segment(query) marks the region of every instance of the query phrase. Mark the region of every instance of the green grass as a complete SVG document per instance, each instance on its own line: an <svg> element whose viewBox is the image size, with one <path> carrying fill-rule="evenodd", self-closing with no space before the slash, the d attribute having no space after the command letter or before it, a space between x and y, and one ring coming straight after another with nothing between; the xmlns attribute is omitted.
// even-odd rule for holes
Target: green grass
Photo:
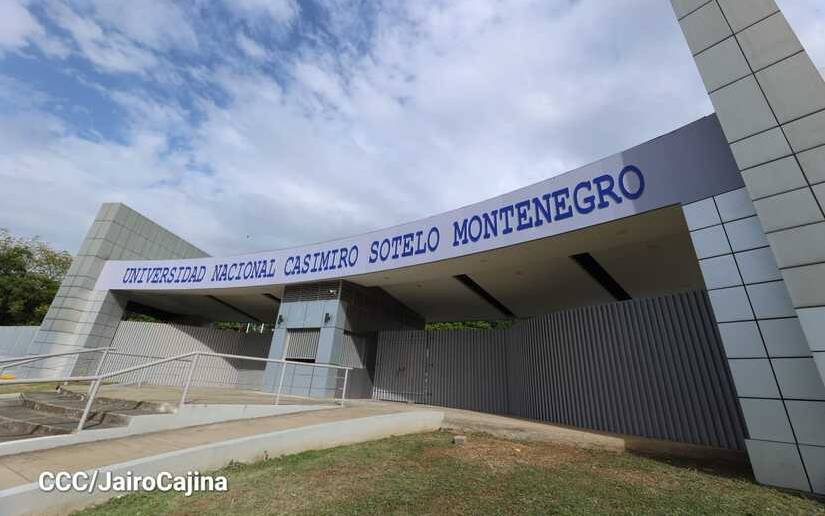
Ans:
<svg viewBox="0 0 825 516"><path fill-rule="evenodd" d="M26 384L4 385L0 385L0 394L9 394L26 392L47 391L54 391L61 383L37 383L35 384Z"/></svg>
<svg viewBox="0 0 825 516"><path fill-rule="evenodd" d="M58 386L62 385L62 382L51 382L49 383L36 383L26 384L0 385L0 394L9 394L29 392L55 391ZM69 382L68 386L79 388L88 388L89 382ZM80 392L84 392L81 389Z"/></svg>
<svg viewBox="0 0 825 516"><path fill-rule="evenodd" d="M519 442L471 434L465 447L452 446L450 434L440 432L400 437L323 451L313 451L247 465L233 465L216 473L229 476L229 493L197 494L189 498L167 492L130 495L81 512L85 515L173 515L356 514L675 514L728 514L825 515L825 502L755 484L747 468L657 460L626 454L580 450L552 444Z"/></svg>

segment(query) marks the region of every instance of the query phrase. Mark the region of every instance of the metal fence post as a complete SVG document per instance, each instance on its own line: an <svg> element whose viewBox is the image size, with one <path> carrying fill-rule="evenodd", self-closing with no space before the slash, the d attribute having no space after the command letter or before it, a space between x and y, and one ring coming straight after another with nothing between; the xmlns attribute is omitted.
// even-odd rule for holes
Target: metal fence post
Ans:
<svg viewBox="0 0 825 516"><path fill-rule="evenodd" d="M102 370L105 361L108 356L110 350L107 346L103 353L96 369L95 376L99 376Z"/></svg>
<svg viewBox="0 0 825 516"><path fill-rule="evenodd" d="M314 375L315 367L311 365L311 376L308 389L308 399L311 399L311 392L312 386L314 382Z"/></svg>
<svg viewBox="0 0 825 516"><path fill-rule="evenodd" d="M197 354L193 356L191 364L188 373L187 378L181 397L178 407L179 409L183 407L185 403L186 397L188 393L193 376L196 365L200 356L201 355Z"/></svg>
<svg viewBox="0 0 825 516"><path fill-rule="evenodd" d="M82 431L88 417L89 416L94 399L96 397L99 387L101 383L101 379L96 379L90 386L88 393L88 398L87 403L82 414L75 432L79 432Z"/></svg>
<svg viewBox="0 0 825 516"><path fill-rule="evenodd" d="M287 365L284 361L282 364L282 369L280 377L279 384L276 396L275 405L279 405L280 398L282 390L283 382L286 369Z"/></svg>
<svg viewBox="0 0 825 516"><path fill-rule="evenodd" d="M144 368L141 374L140 379L138 382L138 388L141 388L144 382L146 381L148 373L148 367Z"/></svg>
<svg viewBox="0 0 825 516"><path fill-rule="evenodd" d="M341 405L343 408L346 397L346 390L347 386L349 369L345 369L345 373L343 386L341 402Z"/></svg>

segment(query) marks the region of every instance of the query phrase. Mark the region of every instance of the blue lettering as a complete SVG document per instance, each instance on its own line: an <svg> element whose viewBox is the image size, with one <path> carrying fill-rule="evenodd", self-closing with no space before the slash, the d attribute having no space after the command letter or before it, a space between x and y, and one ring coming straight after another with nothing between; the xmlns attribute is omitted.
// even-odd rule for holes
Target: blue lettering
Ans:
<svg viewBox="0 0 825 516"><path fill-rule="evenodd" d="M552 193L556 215L554 220L562 220L573 216L572 208L568 203L570 193L568 188L563 188Z"/></svg>
<svg viewBox="0 0 825 516"><path fill-rule="evenodd" d="M525 200L527 201L522 201L515 204L515 208L517 216L518 223L516 229L520 231L533 227L533 219L529 216L530 200Z"/></svg>
<svg viewBox="0 0 825 516"><path fill-rule="evenodd" d="M468 242L467 231L467 226L468 222L466 218L463 221L461 226L459 226L458 222L453 222L454 237L453 246L457 246L461 244L465 244Z"/></svg>
<svg viewBox="0 0 825 516"><path fill-rule="evenodd" d="M616 204L620 204L622 200L613 190L615 182L612 176L605 174L606 175L599 176L593 179L593 182L596 186L599 199L598 208L601 209L608 207L610 203L604 199L605 197L609 197L613 199Z"/></svg>
<svg viewBox="0 0 825 516"><path fill-rule="evenodd" d="M514 213L514 207L511 205L499 208L499 216L504 218L505 226L501 234L510 234L513 230L510 223L510 218Z"/></svg>
<svg viewBox="0 0 825 516"><path fill-rule="evenodd" d="M577 184L573 192L573 200L575 208L579 213L586 214L592 212L595 208L595 196L591 194L582 198L579 194L582 190L587 190L588 193L592 190L591 183L587 181L584 181Z"/></svg>
<svg viewBox="0 0 825 516"><path fill-rule="evenodd" d="M645 186L644 178L642 172L636 167L632 165L625 166L620 173L618 179L619 186L621 191L624 196L632 200L638 199L643 193ZM631 182L629 189L626 177L632 173L636 178L636 183L635 187Z"/></svg>
<svg viewBox="0 0 825 516"><path fill-rule="evenodd" d="M379 244L378 241L373 241L370 247L369 263L374 263L377 261L378 257L378 248Z"/></svg>

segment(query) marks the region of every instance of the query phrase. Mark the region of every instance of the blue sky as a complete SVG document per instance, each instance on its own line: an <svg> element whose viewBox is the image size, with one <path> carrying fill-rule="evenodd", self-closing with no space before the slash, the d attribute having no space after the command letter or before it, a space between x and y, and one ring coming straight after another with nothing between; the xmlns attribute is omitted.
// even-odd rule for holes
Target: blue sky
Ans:
<svg viewBox="0 0 825 516"><path fill-rule="evenodd" d="M188 2L97 0L0 0L0 225L24 236L34 235L74 252L101 202L123 201L214 255L280 248L345 236L437 213L549 177L670 131L712 111L667 0L540 0L436 0L396 1L193 0ZM825 5L819 0L781 0L780 5L819 67L825 66Z"/></svg>

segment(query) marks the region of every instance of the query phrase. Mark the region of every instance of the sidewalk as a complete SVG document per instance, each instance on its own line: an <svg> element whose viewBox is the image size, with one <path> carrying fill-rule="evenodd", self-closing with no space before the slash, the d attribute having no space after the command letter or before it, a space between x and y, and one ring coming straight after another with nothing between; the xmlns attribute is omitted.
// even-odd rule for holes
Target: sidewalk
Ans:
<svg viewBox="0 0 825 516"><path fill-rule="evenodd" d="M358 405L342 408L229 422L160 432L104 441L100 441L14 455L0 458L0 490L36 482L42 471L83 471L212 443L288 429L378 415L405 412L405 406Z"/></svg>

